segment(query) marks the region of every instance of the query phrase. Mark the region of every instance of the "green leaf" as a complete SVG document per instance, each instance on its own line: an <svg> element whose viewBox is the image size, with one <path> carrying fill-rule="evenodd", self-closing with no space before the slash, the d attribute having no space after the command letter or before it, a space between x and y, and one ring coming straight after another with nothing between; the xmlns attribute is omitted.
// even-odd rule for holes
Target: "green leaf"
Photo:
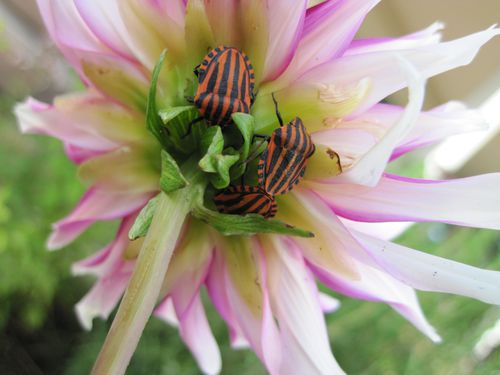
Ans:
<svg viewBox="0 0 500 375"><path fill-rule="evenodd" d="M149 201L139 214L130 230L128 235L130 240L134 240L138 238L146 236L156 210L160 195L158 195L149 200Z"/></svg>
<svg viewBox="0 0 500 375"><path fill-rule="evenodd" d="M224 214L206 208L203 203L204 189L200 188L193 193L195 194L192 211L191 212L193 216L209 224L226 236L237 235L252 235L260 233L272 233L310 238L315 236L312 232L298 228L277 220L267 219L262 216L257 214L237 215Z"/></svg>
<svg viewBox="0 0 500 375"><path fill-rule="evenodd" d="M180 169L174 158L170 154L163 149L161 153L162 163L160 185L161 190L166 193L170 193L181 188L185 187L188 183L182 174Z"/></svg>
<svg viewBox="0 0 500 375"><path fill-rule="evenodd" d="M167 145L166 137L163 136L164 130L158 114L156 103L156 98L158 78L162 68L166 55L166 49L161 54L159 59L153 71L152 76L151 85L149 91L146 110L146 123L147 127L163 146Z"/></svg>

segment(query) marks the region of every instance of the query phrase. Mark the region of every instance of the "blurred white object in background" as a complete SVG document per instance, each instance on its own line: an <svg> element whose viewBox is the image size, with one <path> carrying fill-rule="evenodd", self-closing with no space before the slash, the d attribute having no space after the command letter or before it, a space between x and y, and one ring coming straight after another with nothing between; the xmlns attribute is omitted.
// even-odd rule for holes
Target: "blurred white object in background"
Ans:
<svg viewBox="0 0 500 375"><path fill-rule="evenodd" d="M425 165L425 177L433 179L439 179L451 176L462 177L485 173L500 172L500 88L498 88L485 101L479 108L489 126L488 130L454 136L449 138L434 149L427 157Z"/></svg>
<svg viewBox="0 0 500 375"><path fill-rule="evenodd" d="M482 361L488 357L494 350L500 346L500 320L498 320L494 326L484 332L474 347L473 351L474 355L477 360Z"/></svg>

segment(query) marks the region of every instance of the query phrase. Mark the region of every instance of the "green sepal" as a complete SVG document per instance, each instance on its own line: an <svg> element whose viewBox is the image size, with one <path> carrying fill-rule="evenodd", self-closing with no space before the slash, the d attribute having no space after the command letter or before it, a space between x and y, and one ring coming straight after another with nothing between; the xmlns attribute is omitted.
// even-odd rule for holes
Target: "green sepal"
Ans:
<svg viewBox="0 0 500 375"><path fill-rule="evenodd" d="M308 238L314 237L313 233L309 231L295 227L280 221L271 219L267 219L262 216L257 214L237 215L223 214L205 207L203 201L204 189L201 187L194 192L195 196L193 200L193 206L190 213L195 217L207 223L217 229L221 234L226 236L237 235L252 235L260 233L271 233L296 236Z"/></svg>
<svg viewBox="0 0 500 375"><path fill-rule="evenodd" d="M163 128L168 132L173 146L177 152L186 155L190 155L193 151L199 147L200 140L206 127L205 122L198 122L190 126L190 125L195 119L199 118L199 113L195 106L177 106L159 110L158 112L163 124Z"/></svg>
<svg viewBox="0 0 500 375"><path fill-rule="evenodd" d="M226 149L224 154L224 139L220 126L212 126L207 129L201 139L200 146L201 150L204 155L198 164L201 170L212 175L210 176L210 180L213 186L218 189L222 189L228 186L231 180L229 171L232 166L240 160L240 156L238 152L231 148Z"/></svg>
<svg viewBox="0 0 500 375"><path fill-rule="evenodd" d="M166 49L161 54L159 59L153 70L150 89L149 90L146 109L146 124L147 128L158 140L163 147L168 147L170 144L165 135L165 129L164 129L157 110L156 99L158 79L166 56Z"/></svg>
<svg viewBox="0 0 500 375"><path fill-rule="evenodd" d="M254 133L254 128L255 124L253 116L243 113L233 113L232 118L234 122L239 130L243 139L243 143L240 149L240 156L239 163L234 166L231 170L231 181L240 177L245 173L247 165L247 160L250 154L250 151L252 147L252 141Z"/></svg>
<svg viewBox="0 0 500 375"><path fill-rule="evenodd" d="M161 190L166 193L170 193L174 191L182 188L186 186L188 182L183 175L178 165L173 157L166 151L162 149L161 156L162 164L161 171L160 186Z"/></svg>
<svg viewBox="0 0 500 375"><path fill-rule="evenodd" d="M130 240L134 240L138 238L146 236L156 210L160 195L158 195L153 198L149 200L145 207L141 210L135 221L133 225L129 231L128 236Z"/></svg>

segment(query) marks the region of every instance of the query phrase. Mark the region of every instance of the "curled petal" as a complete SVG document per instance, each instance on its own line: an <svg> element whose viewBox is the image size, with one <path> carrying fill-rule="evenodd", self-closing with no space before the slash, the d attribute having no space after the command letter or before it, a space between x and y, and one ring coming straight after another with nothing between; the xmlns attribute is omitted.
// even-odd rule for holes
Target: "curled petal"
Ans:
<svg viewBox="0 0 500 375"><path fill-rule="evenodd" d="M387 272L404 283L417 289L428 291L450 293L474 298L490 304L500 304L500 272L481 269L414 250L403 246L377 239L357 232L356 236L370 253L376 258L380 265Z"/></svg>
<svg viewBox="0 0 500 375"><path fill-rule="evenodd" d="M283 358L279 374L344 374L331 353L327 331L318 297L316 284L308 271L300 253L292 243L270 238L271 246L266 246L266 258L270 272L268 276L270 293L273 310L278 321L283 351Z"/></svg>
<svg viewBox="0 0 500 375"><path fill-rule="evenodd" d="M392 175L385 175L374 188L354 185L333 184L329 185L317 184L309 186L322 197L337 214L352 220L368 222L405 221L436 221L465 226L495 229L500 229L500 199L496 191L500 185L500 174L496 173L445 181L437 181L406 178Z"/></svg>
<svg viewBox="0 0 500 375"><path fill-rule="evenodd" d="M395 310L412 323L423 333L436 343L442 341L435 330L427 321L420 307L415 291L410 287L399 281L382 270L357 262L356 267L358 267L360 278L355 280L343 278L342 276L330 271L319 265L310 265L314 272L323 283L333 290L340 293L354 298L387 303Z"/></svg>
<svg viewBox="0 0 500 375"><path fill-rule="evenodd" d="M401 66L406 72L409 83L409 102L404 112L398 121L384 136L381 140L364 155L359 159L355 163L351 168L336 178L337 181L342 181L369 186L376 185L389 161L394 149L398 144L411 130L417 119L423 104L425 81L421 78L416 70L408 61L401 58L400 61Z"/></svg>
<svg viewBox="0 0 500 375"><path fill-rule="evenodd" d="M353 41L345 52L344 56L375 52L408 49L412 49L439 43L441 41L442 35L440 31L444 28L444 24L441 22L435 22L427 28L405 36L396 38L380 38L358 39Z"/></svg>
<svg viewBox="0 0 500 375"><path fill-rule="evenodd" d="M492 38L500 33L500 29L491 28L486 30L452 41L425 46L413 49L393 49L388 51L374 52L343 57L316 67L301 77L298 81L311 82L322 82L326 84L331 84L341 87L357 82L368 77L372 82L372 88L357 108L356 113L361 113L391 94L405 87L407 83L406 73L401 70L394 69L394 52L398 53L413 64L425 79L441 73L470 63L481 47Z"/></svg>
<svg viewBox="0 0 500 375"><path fill-rule="evenodd" d="M146 193L138 194L112 193L95 189L89 189L77 206L67 217L53 225L53 231L49 238L47 246L51 250L60 248L71 242L96 221L103 220L112 220L126 216L134 212L144 206L152 194Z"/></svg>

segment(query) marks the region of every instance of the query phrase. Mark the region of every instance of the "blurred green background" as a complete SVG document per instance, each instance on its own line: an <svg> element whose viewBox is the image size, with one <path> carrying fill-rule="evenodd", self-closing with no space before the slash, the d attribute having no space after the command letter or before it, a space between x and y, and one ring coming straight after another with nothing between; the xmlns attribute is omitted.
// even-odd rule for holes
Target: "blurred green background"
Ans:
<svg viewBox="0 0 500 375"><path fill-rule="evenodd" d="M46 252L45 242L50 230L50 224L69 212L83 191L83 187L75 177L75 166L65 157L60 142L45 137L20 135L11 112L14 98L5 96L1 99L0 134L0 252L0 374L62 374L75 375L88 374L110 323L96 320L93 332L83 332L75 318L73 306L86 293L92 282L91 278L73 278L69 272L71 263L93 252L112 238L116 223L97 224L73 244L58 252ZM334 353L342 366L349 374L498 374L500 367L500 351L493 352L485 361L474 360L472 349L482 333L500 319L500 308L456 296L420 293L423 309L445 341L435 346L389 308L381 304L352 300L337 296L342 302L341 310L327 317L328 329ZM420 224L413 227L398 240L402 244L481 267L500 270L500 238L495 231L455 228L440 224ZM147 328L127 374L198 374L199 370L174 329L153 318ZM265 374L264 370L253 353L247 350L235 351L229 348L226 328L210 305L209 315L216 337L222 348L223 374ZM415 176L421 173L420 159L403 158L393 169Z"/></svg>

